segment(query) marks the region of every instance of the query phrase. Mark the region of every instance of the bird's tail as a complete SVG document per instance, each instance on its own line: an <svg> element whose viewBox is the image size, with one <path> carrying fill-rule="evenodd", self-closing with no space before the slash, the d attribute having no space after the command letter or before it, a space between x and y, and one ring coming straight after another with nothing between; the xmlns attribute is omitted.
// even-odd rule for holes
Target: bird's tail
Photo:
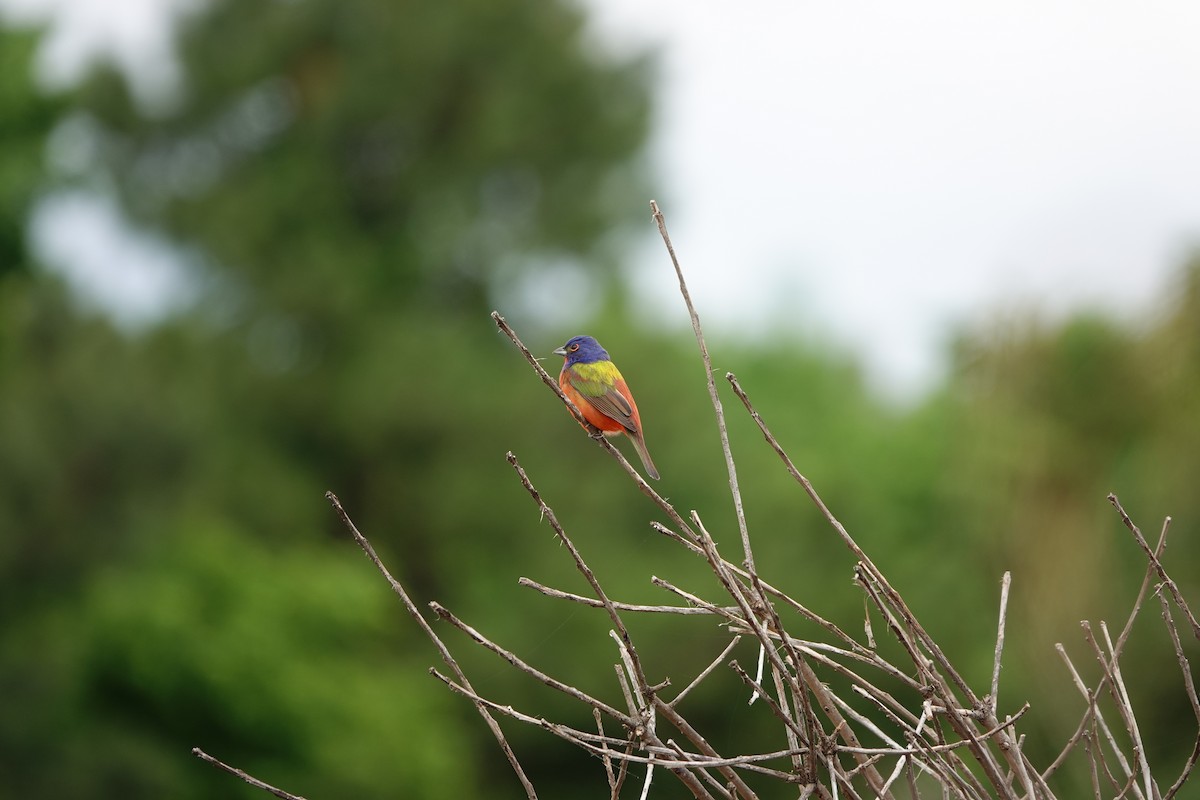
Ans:
<svg viewBox="0 0 1200 800"><path fill-rule="evenodd" d="M660 475L653 463L645 444L644 439L640 432L634 432L630 431L626 435L631 439L648 475L652 478L657 480L660 479Z"/></svg>

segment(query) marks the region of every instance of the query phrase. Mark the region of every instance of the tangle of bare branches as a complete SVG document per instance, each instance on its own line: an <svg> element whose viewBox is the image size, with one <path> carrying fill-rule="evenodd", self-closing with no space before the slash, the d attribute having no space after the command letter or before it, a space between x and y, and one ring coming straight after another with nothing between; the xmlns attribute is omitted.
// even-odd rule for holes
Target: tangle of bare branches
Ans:
<svg viewBox="0 0 1200 800"><path fill-rule="evenodd" d="M554 601L578 604L607 616L614 648L614 677L623 702L613 705L575 687L568 677L550 675L435 602L430 608L469 640L528 677L589 709L596 729L584 730L488 699L476 692L452 655L333 494L327 496L344 525L437 650L450 672L430 671L452 691L468 700L487 723L529 799L538 795L496 720L532 727L597 757L597 783L616 799L626 790L632 764L644 770L639 796L648 797L656 774L664 773L683 784L693 797L751 800L771 782L791 784L800 798L869 798L921 797L921 789L936 797L1055 800L1052 778L1069 758L1084 759L1095 796L1169 800L1177 795L1200 758L1200 703L1174 615L1181 614L1193 636L1200 639L1200 625L1162 561L1170 520L1166 521L1153 549L1113 495L1108 498L1147 559L1146 575L1126 623L1114 640L1106 623L1084 623L1084 641L1100 672L1090 685L1060 643L1057 648L1080 699L1081 720L1056 760L1042 768L1028 760L1019 726L1029 711L1028 704L1002 714L998 697L1012 575L1002 575L990 685L978 690L969 683L883 572L842 525L788 455L733 373L723 376L768 445L855 559L855 581L869 612L895 642L902 657L891 661L879 653L870 625L861 640L808 609L792 591L766 583L757 573L721 401L701 325L661 211L652 201L652 214L670 257L695 334L720 435L741 544L738 562L728 561L697 512L681 512L652 488L605 437L592 437L671 522L650 527L707 563L713 579L706 593L691 592L654 577L648 578L671 599L659 605L630 604L611 597L514 453L506 454L515 476L590 589L591 596L569 593L521 577L520 583ZM1129 634L1156 580L1154 589L1198 730L1191 757L1164 792L1152 770L1120 662ZM774 752L719 752L698 722L687 718L680 704L697 686L732 675L769 709L788 747ZM625 619L644 614L662 615L683 626L696 615L718 620L729 628L729 642L713 660L678 678L682 689L647 675L640 650ZM491 318L545 385L581 423L585 421L504 318L494 311ZM824 638L815 641L792 633L779 608L817 625ZM760 665L751 673L730 656L747 638L757 645ZM195 755L279 797L294 798L196 749Z"/></svg>

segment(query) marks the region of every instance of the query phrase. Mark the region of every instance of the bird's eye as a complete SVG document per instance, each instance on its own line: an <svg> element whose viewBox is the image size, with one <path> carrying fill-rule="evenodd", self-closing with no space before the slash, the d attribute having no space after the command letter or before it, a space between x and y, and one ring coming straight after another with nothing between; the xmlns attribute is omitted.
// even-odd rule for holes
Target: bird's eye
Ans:
<svg viewBox="0 0 1200 800"><path fill-rule="evenodd" d="M577 344L572 344L568 349L572 352L577 351L579 348L579 344L575 343Z"/></svg>

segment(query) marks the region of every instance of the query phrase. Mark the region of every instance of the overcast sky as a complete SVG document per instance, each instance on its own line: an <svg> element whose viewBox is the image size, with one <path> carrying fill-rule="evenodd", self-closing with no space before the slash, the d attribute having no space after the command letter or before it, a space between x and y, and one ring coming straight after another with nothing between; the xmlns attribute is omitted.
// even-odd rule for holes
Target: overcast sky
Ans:
<svg viewBox="0 0 1200 800"><path fill-rule="evenodd" d="M1032 307L1056 316L1083 307L1114 310L1132 321L1162 295L1189 246L1200 243L1200 2L1016 1L995 2L756 2L709 4L685 0L589 0L598 42L624 52L651 45L661 50L660 103L652 149L658 195L702 315L711 328L757 332L777 321L860 354L878 385L902 396L925 387L936 377L947 335L957 326L998 310ZM95 47L116 41L126 63L148 76L146 97L170 90L178 76L165 61L166 10L190 5L190 0L0 0L25 14L55 7L61 23L45 55L48 80L67 80ZM629 253L628 268L650 316L686 326L670 266L647 216L647 237ZM106 247L127 250L125 263L154 258L155 242L123 243L109 233ZM85 274L96 272L79 250L59 243L55 257ZM103 238L103 214L68 208L76 231L92 226Z"/></svg>

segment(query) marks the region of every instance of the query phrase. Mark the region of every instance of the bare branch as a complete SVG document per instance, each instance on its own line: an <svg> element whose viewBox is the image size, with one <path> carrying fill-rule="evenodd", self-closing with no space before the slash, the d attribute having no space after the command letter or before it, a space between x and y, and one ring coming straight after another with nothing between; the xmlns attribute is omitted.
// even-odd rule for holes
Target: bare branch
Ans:
<svg viewBox="0 0 1200 800"><path fill-rule="evenodd" d="M1124 510L1115 494L1110 493L1107 498L1117 511L1127 528L1131 531L1137 544L1142 550L1170 593L1176 604L1187 618L1192 629L1193 635L1200 641L1200 623L1190 610L1178 587L1166 572L1156 551L1151 550L1145 538L1139 529ZM1163 538L1170 523L1170 516L1164 521Z"/></svg>
<svg viewBox="0 0 1200 800"><path fill-rule="evenodd" d="M687 686L668 702L673 707L677 706L689 693L709 676L716 668L724 660L740 641L742 637L739 635L735 635L730 642L714 660Z"/></svg>
<svg viewBox="0 0 1200 800"><path fill-rule="evenodd" d="M515 654L492 641L464 622L439 603L433 601L429 605L440 617L463 632L478 644L496 654L516 668L552 688L605 713L617 720L631 730L638 728L638 720L608 704L533 667Z"/></svg>
<svg viewBox="0 0 1200 800"><path fill-rule="evenodd" d="M745 568L751 573L755 572L753 555L739 487L736 467L730 444L722 405L716 388L711 359L702 331L701 324L687 288L685 279L665 224L665 219L656 202L652 200L650 204L652 214L668 252L677 276L681 293L687 307L704 366L707 387L715 413L731 491L743 547Z"/></svg>
<svg viewBox="0 0 1200 800"><path fill-rule="evenodd" d="M443 660L462 684L469 689L471 685L449 650L433 630L401 584L395 579L379 557L370 542L357 528L334 493L329 491L326 496L343 524L369 559L383 576L393 591L401 601L409 615L435 646ZM521 766L498 724L483 705L476 703L476 707L493 734L526 792L528 800L536 800L536 791Z"/></svg>
<svg viewBox="0 0 1200 800"><path fill-rule="evenodd" d="M229 765L208 754L198 747L193 747L191 751L192 754L228 773L241 779L248 784L285 800L305 800L305 798L287 792L264 782L250 775L242 770Z"/></svg>
<svg viewBox="0 0 1200 800"><path fill-rule="evenodd" d="M1011 572L1006 571L1003 576L998 627L989 700L993 715L997 713L998 701L998 688L1004 642L1009 593L1011 586Z"/></svg>
<svg viewBox="0 0 1200 800"><path fill-rule="evenodd" d="M656 606L624 603L617 601L610 601L613 608L617 610L641 613L649 613L711 616L715 613L706 608L691 606ZM551 598L562 599L596 608L605 608L604 603L599 600L548 587L536 581L522 576L518 581L518 585L533 589ZM730 611L737 611L732 607L726 607Z"/></svg>

